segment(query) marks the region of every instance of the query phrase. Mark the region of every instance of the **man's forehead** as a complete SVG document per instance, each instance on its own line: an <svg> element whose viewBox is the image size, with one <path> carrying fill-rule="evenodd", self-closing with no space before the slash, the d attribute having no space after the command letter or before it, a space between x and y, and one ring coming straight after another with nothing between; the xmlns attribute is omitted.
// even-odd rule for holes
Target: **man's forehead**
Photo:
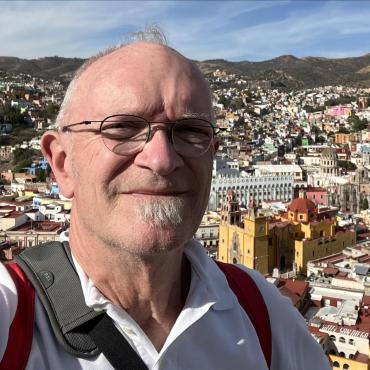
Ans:
<svg viewBox="0 0 370 370"><path fill-rule="evenodd" d="M89 66L80 77L77 83L76 93L72 100L73 113L77 113L82 107L86 107L93 115L88 119L97 119L102 114L110 114L112 110L124 112L129 108L142 110L155 111L166 106L180 107L182 103L184 111L204 111L209 99L209 91L208 86L200 72L191 62L171 48L161 45L140 43L126 46L100 58Z"/></svg>
<svg viewBox="0 0 370 370"><path fill-rule="evenodd" d="M95 79L98 72L112 72L116 71L124 75L130 76L130 71L135 70L150 71L154 71L163 69L163 72L170 67L178 67L190 74L198 75L197 68L186 58L176 51L164 45L153 44L144 42L142 43L132 44L120 48L99 58L94 62L86 70L81 77L90 78L91 74ZM136 78L141 77L137 75Z"/></svg>

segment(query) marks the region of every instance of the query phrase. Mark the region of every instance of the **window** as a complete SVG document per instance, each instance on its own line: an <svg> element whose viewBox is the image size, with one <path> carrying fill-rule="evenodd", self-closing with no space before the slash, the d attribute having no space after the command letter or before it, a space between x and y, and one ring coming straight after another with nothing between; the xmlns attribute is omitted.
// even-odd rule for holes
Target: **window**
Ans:
<svg viewBox="0 0 370 370"><path fill-rule="evenodd" d="M339 368L340 367L338 362L336 361L333 362L333 367L338 367Z"/></svg>
<svg viewBox="0 0 370 370"><path fill-rule="evenodd" d="M344 364L343 367L343 369L350 369L349 365L348 364Z"/></svg>
<svg viewBox="0 0 370 370"><path fill-rule="evenodd" d="M345 338L344 337L340 337L339 340L340 341L338 342L345 343Z"/></svg>
<svg viewBox="0 0 370 370"><path fill-rule="evenodd" d="M320 232L320 237L323 237L324 233L322 229Z"/></svg>

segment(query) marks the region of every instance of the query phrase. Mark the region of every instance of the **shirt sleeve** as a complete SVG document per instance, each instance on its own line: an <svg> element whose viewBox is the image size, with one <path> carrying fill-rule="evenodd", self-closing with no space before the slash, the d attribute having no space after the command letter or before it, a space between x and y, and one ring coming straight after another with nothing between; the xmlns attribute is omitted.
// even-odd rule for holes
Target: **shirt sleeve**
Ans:
<svg viewBox="0 0 370 370"><path fill-rule="evenodd" d="M259 272L248 269L248 273L255 281L265 301L269 313L272 336L272 363L271 370L279 370L283 369L288 370L330 370L331 368L327 357L321 347L311 335L307 327L304 319L288 298L283 296L275 286L267 281Z"/></svg>
<svg viewBox="0 0 370 370"><path fill-rule="evenodd" d="M4 265L0 261L0 361L4 354L7 344L9 332L9 328L14 318L17 307L18 300L16 288L14 283L12 279Z"/></svg>

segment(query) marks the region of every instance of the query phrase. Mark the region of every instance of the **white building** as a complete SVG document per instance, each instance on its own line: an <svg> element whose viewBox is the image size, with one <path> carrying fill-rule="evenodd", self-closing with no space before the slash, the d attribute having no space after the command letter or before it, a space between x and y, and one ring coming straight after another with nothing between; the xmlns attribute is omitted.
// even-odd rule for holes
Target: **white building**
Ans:
<svg viewBox="0 0 370 370"><path fill-rule="evenodd" d="M208 205L208 209L214 211L218 208L220 208L226 197L227 190L232 189L235 193L237 199L242 206L247 206L253 199L258 205L265 201L277 201L290 202L293 198L293 177L288 175L279 176L265 175L263 176L254 176L236 177L216 176L212 180L210 196Z"/></svg>
<svg viewBox="0 0 370 370"><path fill-rule="evenodd" d="M257 176L271 175L276 176L291 176L297 181L302 181L303 179L303 173L302 168L298 165L293 164L285 165L281 165L266 164L262 165L254 165L256 177Z"/></svg>

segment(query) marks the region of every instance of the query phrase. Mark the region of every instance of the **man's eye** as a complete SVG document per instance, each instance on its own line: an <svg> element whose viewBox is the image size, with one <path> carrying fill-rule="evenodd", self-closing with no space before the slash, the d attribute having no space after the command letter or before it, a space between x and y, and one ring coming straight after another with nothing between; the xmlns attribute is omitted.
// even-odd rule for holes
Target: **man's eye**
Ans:
<svg viewBox="0 0 370 370"><path fill-rule="evenodd" d="M212 131L210 128L200 125L196 125L192 126L188 125L185 125L178 128L177 128L176 132L180 135L185 135L193 136L191 135L200 136L204 136L208 137L212 135Z"/></svg>
<svg viewBox="0 0 370 370"><path fill-rule="evenodd" d="M112 139L128 139L133 138L141 134L145 131L145 127L142 127L142 125L135 124L135 122L129 123L128 122L122 123L114 122L116 123L109 123L105 124L102 128L102 134L106 137Z"/></svg>

